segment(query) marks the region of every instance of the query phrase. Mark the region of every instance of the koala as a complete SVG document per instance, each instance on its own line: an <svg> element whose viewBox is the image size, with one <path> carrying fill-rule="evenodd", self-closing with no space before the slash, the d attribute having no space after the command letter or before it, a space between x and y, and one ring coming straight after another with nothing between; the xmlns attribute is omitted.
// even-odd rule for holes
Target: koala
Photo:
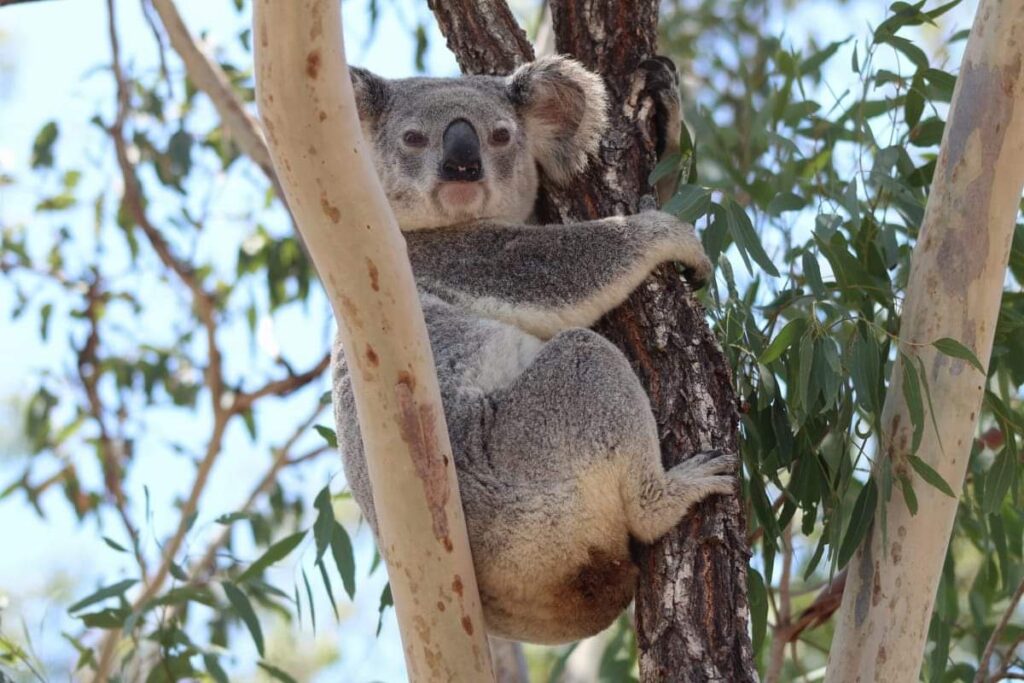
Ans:
<svg viewBox="0 0 1024 683"><path fill-rule="evenodd" d="M637 570L630 553L631 541L652 542L673 528L698 500L733 491L736 457L715 452L698 455L666 471L662 465L657 426L645 392L623 353L588 327L620 303L662 262L681 262L695 284L704 284L712 269L692 226L657 210L563 225L531 224L540 175L562 184L584 169L606 129L606 96L602 79L566 57L552 57L525 64L508 77L480 76L386 80L361 69L351 69L362 128L382 183L407 244L435 360L488 633L528 642L557 643L580 639L606 628L633 599ZM332 372L335 415L345 472L356 501L376 534L377 522L348 370L340 344L335 341Z"/></svg>

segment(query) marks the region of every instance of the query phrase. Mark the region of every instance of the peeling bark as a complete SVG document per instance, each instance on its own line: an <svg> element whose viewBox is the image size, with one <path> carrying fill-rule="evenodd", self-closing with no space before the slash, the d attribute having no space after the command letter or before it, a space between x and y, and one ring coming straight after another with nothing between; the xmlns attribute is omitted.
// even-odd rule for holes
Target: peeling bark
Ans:
<svg viewBox="0 0 1024 683"><path fill-rule="evenodd" d="M663 540L641 551L641 576L637 593L637 627L642 681L756 681L747 626L747 568L749 554L743 510L737 497L717 497L703 503ZM658 2L650 0L625 3L614 0L550 0L557 51L569 54L604 76L613 105L610 130L603 141L598 160L569 188L544 187L538 206L539 217L549 223L636 212L641 195L653 192L645 181L655 162L652 121L653 103L637 65L655 53ZM736 402L727 361L707 325L703 311L673 267L664 267L594 328L624 351L648 392L660 429L664 462L671 467L699 449L737 450ZM480 18L439 16L439 22L466 73L493 73L498 62L461 46L477 44L476 36L451 34L479 24ZM515 52L500 63L510 68L532 55L516 43ZM455 3L460 13L473 15L473 4ZM508 36L496 42L507 46L515 42ZM480 40L495 41L488 34Z"/></svg>

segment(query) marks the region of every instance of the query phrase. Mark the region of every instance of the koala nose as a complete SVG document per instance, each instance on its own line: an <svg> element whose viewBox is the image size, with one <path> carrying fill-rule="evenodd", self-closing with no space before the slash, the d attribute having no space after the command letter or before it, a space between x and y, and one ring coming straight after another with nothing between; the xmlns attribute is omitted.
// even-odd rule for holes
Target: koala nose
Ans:
<svg viewBox="0 0 1024 683"><path fill-rule="evenodd" d="M463 119L457 119L448 126L443 135L443 155L440 174L442 179L446 181L459 181L470 182L480 180L483 176L480 152L480 143L476 131L470 123Z"/></svg>

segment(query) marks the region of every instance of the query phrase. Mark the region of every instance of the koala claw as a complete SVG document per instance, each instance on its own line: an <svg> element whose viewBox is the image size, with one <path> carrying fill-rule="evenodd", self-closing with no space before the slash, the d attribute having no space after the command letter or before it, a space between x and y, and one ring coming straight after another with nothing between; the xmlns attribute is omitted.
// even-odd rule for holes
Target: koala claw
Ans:
<svg viewBox="0 0 1024 683"><path fill-rule="evenodd" d="M684 277L692 286L695 291L703 288L710 282L713 272L713 265L706 255L701 258L698 266L690 266L688 263L684 268Z"/></svg>
<svg viewBox="0 0 1024 683"><path fill-rule="evenodd" d="M652 194L644 194L639 198L638 208L639 212L657 211L658 209L657 199Z"/></svg>
<svg viewBox="0 0 1024 683"><path fill-rule="evenodd" d="M732 474L736 471L740 460L735 453L724 453L717 449L696 454L674 468L685 472L687 476L696 479L711 478L715 475Z"/></svg>

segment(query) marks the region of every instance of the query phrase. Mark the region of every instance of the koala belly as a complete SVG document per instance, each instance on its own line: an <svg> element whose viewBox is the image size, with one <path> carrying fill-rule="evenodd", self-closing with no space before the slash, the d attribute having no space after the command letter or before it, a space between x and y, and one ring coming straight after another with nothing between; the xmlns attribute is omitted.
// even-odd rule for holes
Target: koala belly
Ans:
<svg viewBox="0 0 1024 683"><path fill-rule="evenodd" d="M463 383L449 392L443 391L464 506L488 630L501 637L540 643L568 642L592 635L607 627L633 599L637 570L628 552L630 539L624 496L634 495L636 474L650 467L661 469L656 427L646 395L623 355L608 342L588 329L567 330L543 344L500 386L472 388Z"/></svg>

